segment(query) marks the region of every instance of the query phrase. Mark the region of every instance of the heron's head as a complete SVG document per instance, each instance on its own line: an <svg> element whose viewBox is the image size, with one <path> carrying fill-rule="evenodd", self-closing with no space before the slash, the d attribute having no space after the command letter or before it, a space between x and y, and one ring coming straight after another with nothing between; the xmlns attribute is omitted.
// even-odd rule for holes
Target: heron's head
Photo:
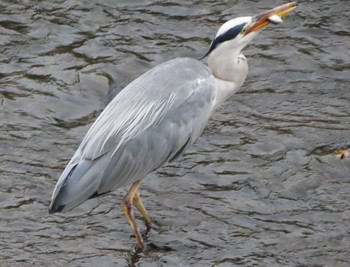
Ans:
<svg viewBox="0 0 350 267"><path fill-rule="evenodd" d="M203 58L207 56L220 47L222 48L226 48L230 50L236 50L239 52L262 30L271 23L278 23L282 22L281 17L287 14L296 8L296 2L290 2L292 3L285 4L263 13L255 16L239 17L228 21L221 26L218 31L214 39L211 44L208 52Z"/></svg>

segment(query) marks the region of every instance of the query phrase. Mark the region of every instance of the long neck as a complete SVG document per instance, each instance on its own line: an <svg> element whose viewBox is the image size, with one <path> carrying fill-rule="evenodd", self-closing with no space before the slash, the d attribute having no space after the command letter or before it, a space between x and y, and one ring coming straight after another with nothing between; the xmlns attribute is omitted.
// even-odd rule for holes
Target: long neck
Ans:
<svg viewBox="0 0 350 267"><path fill-rule="evenodd" d="M240 89L246 78L248 71L248 65L244 56L240 52L243 47L241 48L232 49L232 47L226 45L222 45L214 50L208 57L208 66L211 70L213 74L216 79L217 85L217 94L215 104L215 108L219 106Z"/></svg>

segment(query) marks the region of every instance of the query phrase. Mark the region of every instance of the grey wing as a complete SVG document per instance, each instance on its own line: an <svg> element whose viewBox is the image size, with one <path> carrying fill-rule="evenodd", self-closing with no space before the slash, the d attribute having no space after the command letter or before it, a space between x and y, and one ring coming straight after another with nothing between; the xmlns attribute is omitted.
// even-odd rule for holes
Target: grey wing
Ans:
<svg viewBox="0 0 350 267"><path fill-rule="evenodd" d="M141 179L149 173L168 162L176 159L189 146L195 142L203 130L212 112L212 108L214 100L213 88L211 82L208 84L206 80L201 80L186 85L192 87L192 92L185 100L170 109L164 106L164 113L161 119L155 124L139 133L128 140L124 143L121 148L116 149L109 165L105 170L103 179L98 190L99 193L106 192Z"/></svg>
<svg viewBox="0 0 350 267"><path fill-rule="evenodd" d="M197 139L204 128L212 112L216 93L215 80L206 66L196 60L184 58L170 61L160 65L141 76L129 85L113 99L89 130L77 151L61 176L52 195L53 202L62 196L61 206L68 210L95 194L102 194L141 179L155 169L176 158L190 145Z"/></svg>

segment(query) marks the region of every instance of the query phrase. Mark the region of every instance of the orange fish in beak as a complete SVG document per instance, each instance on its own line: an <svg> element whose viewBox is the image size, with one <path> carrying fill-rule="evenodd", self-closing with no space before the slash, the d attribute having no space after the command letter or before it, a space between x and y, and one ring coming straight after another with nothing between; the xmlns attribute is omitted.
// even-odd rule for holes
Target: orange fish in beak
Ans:
<svg viewBox="0 0 350 267"><path fill-rule="evenodd" d="M245 35L255 31L259 31L263 29L272 22L273 24L275 20L269 18L277 17L281 18L287 14L294 10L296 7L297 2L290 2L292 3L285 4L277 7L271 10L265 12L254 17L251 27L246 31ZM277 23L282 22L282 20L280 19Z"/></svg>

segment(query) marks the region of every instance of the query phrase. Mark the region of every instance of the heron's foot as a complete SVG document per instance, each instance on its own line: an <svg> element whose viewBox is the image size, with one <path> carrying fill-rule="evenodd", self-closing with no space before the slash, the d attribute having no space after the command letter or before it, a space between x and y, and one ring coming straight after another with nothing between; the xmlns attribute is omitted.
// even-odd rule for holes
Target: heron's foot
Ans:
<svg viewBox="0 0 350 267"><path fill-rule="evenodd" d="M145 244L142 236L137 226L132 206L134 205L137 207L134 203L134 200L137 193L138 196L137 190L139 186L140 182L141 181L136 181L138 182L133 183L127 194L124 199L122 207L124 213L127 218L127 219L138 242L138 247L142 249L143 251L145 248ZM137 203L137 198L136 201Z"/></svg>
<svg viewBox="0 0 350 267"><path fill-rule="evenodd" d="M146 246L141 234L140 233L139 231L138 233L139 237L137 237L138 242L137 244L139 249L143 251L145 251L146 247Z"/></svg>
<svg viewBox="0 0 350 267"><path fill-rule="evenodd" d="M148 230L154 229L158 229L159 227L159 225L157 221L153 220L150 222L152 223L150 223L145 220L144 222Z"/></svg>
<svg viewBox="0 0 350 267"><path fill-rule="evenodd" d="M123 203L123 211L132 229L133 233L137 239L138 245L142 250L145 248L145 244L142 236L137 226L134 214L132 207L132 202L127 199L125 199Z"/></svg>

